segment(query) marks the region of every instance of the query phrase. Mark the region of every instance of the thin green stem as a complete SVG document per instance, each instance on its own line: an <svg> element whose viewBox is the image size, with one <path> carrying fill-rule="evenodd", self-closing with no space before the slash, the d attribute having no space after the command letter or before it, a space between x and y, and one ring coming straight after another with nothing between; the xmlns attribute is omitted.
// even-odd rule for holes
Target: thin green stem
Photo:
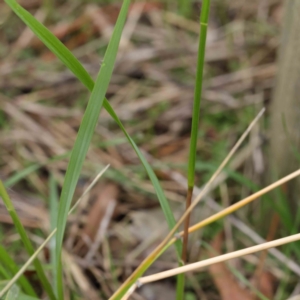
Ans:
<svg viewBox="0 0 300 300"><path fill-rule="evenodd" d="M30 240L27 235L25 229L22 224L15 210L12 202L6 191L4 186L1 180L0 181L0 195L13 221L15 227L19 234L27 252L30 257L34 252L34 249L32 245ZM34 261L34 266L38 275L39 278L46 292L51 300L56 300L56 298L54 294L51 286L44 272L42 265L38 259L36 258Z"/></svg>
<svg viewBox="0 0 300 300"><path fill-rule="evenodd" d="M50 176L49 183L49 187L50 193L49 197L50 207L50 226L52 232L56 227L57 222L58 200L59 198L57 189L57 185L54 177L52 173ZM57 262L56 251L56 239L53 237L50 242L50 260L52 268L51 267L52 273L52 281L54 289L54 291L57 291L57 273L56 266Z"/></svg>
<svg viewBox="0 0 300 300"><path fill-rule="evenodd" d="M184 274L180 274L177 276L176 289L176 300L180 300L184 299L184 294L185 280L185 276ZM180 267L184 265L182 262L179 265Z"/></svg>
<svg viewBox="0 0 300 300"><path fill-rule="evenodd" d="M200 20L200 36L198 48L198 52L197 69L195 85L192 124L190 145L189 152L188 175L188 187L193 188L195 179L195 166L197 146L198 134L198 130L200 111L201 95L202 91L203 77L204 62L205 54L206 41L207 29L208 16L209 14L210 0L204 0L203 3Z"/></svg>
<svg viewBox="0 0 300 300"><path fill-rule="evenodd" d="M206 41L207 29L209 13L210 4L210 0L204 0L202 7L200 19L200 35L198 47L197 67L195 84L194 95L193 113L192 120L191 135L189 152L188 171L188 188L186 200L186 212L191 205L195 179L195 170L197 147L200 110L201 99L203 80L203 76L205 55ZM190 222L190 214L188 214L185 220L184 225L184 232L182 254L182 259L183 263L187 263L188 234L189 236L188 230ZM177 289L178 293L184 294L181 292ZM184 285L182 288L184 289Z"/></svg>

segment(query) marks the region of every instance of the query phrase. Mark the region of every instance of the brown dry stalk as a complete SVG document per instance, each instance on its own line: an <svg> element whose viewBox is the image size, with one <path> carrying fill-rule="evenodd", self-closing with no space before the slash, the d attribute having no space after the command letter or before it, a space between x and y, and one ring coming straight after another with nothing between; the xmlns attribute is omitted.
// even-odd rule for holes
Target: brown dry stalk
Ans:
<svg viewBox="0 0 300 300"><path fill-rule="evenodd" d="M256 117L251 123L243 134L238 141L234 146L229 153L215 172L200 193L186 211L180 219L172 230L161 244L163 244L164 247L168 241L174 235L176 231L193 209L200 201L204 196L213 182L218 176L236 151L240 145L254 126L258 120L262 115L264 113L265 109L263 108ZM166 243L163 242L166 241Z"/></svg>
<svg viewBox="0 0 300 300"><path fill-rule="evenodd" d="M187 261L187 257L188 239L189 232L190 218L190 212L185 219L184 228L183 240L182 255L182 259L183 263L186 263ZM189 187L187 192L186 205L186 211L188 210L191 205L193 192L193 187Z"/></svg>

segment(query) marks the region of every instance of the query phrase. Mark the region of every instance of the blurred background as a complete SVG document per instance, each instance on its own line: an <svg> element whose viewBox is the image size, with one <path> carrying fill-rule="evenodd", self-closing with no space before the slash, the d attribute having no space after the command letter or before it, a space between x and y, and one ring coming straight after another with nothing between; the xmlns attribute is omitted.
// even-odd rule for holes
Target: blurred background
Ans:
<svg viewBox="0 0 300 300"><path fill-rule="evenodd" d="M210 177L252 120L262 108L266 106L266 112L219 178L211 191L192 214L192 223L198 222L223 207L230 205L297 169L299 164L300 81L300 6L298 0L212 0L208 30L196 167L197 177L196 184L200 189ZM70 154L90 93L33 34L2 1L0 7L0 176L8 188L17 210L35 245L40 245L49 231L49 177L53 176L60 192ZM183 213L185 205L187 165L199 32L200 1L164 1L132 2L124 31L113 76L106 96L119 117L154 169L177 218ZM107 299L167 233L167 226L152 186L143 167L121 131L103 108L101 113L76 191L76 199L105 165L110 164L110 168L70 218L65 238L63 260L67 266L65 273L67 297L71 299ZM188 275L186 299L286 299L295 294L299 294L300 248L295 243L272 251L271 256L263 253L252 255ZM189 262L195 262L222 252L229 252L295 233L299 227L298 204L299 186L295 180L228 217L190 236ZM75 55L95 79L119 12L121 1L63 0L20 0L19 3L50 29ZM27 257L4 206L1 201L0 206L0 241L20 265L26 261ZM175 299L175 278L143 286L131 299ZM171 249L151 267L147 273L159 272L177 266L175 250ZM48 264L50 250L46 248L41 257ZM35 281L35 271L30 270L25 274L31 280Z"/></svg>

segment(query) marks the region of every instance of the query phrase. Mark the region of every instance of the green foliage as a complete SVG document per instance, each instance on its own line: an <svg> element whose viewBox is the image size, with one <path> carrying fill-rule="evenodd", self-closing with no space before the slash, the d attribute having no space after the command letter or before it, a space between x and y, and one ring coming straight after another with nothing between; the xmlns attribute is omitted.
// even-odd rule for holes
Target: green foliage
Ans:
<svg viewBox="0 0 300 300"><path fill-rule="evenodd" d="M109 44L106 51L102 64L93 89L86 109L78 132L67 169L60 198L57 221L56 249L57 265L57 282L59 299L63 299L62 265L60 260L62 248L63 237L66 225L68 213L74 193L81 171L82 166L90 144L99 116L105 96L112 74L123 27L125 23L130 1L128 0L124 0L123 4Z"/></svg>
<svg viewBox="0 0 300 300"><path fill-rule="evenodd" d="M207 1L203 1L200 19L200 35L198 47L198 51L197 66L194 93L193 113L192 118L192 123L190 145L189 151L188 170L188 197L186 205L187 209L192 201L189 195L192 195L194 186L195 178L195 169L197 149L198 133L199 124L200 108L202 93L202 89L204 66L206 39L209 13L210 5L210 0L205 0ZM182 278L179 277L177 285L177 292L176 299L179 300L184 298L184 274L182 274ZM183 249L183 253L186 253L187 250L188 238L187 228L189 227L189 217L186 217L185 232ZM189 9L191 4L189 0L185 1L181 1L181 6L182 12L186 15L190 14Z"/></svg>
<svg viewBox="0 0 300 300"><path fill-rule="evenodd" d="M27 252L30 256L34 253L34 249L31 242L26 233L25 229L22 224L19 218L11 200L7 193L1 180L0 181L0 195L13 221L15 227L20 236L23 243ZM39 278L44 288L51 300L55 300L56 298L54 294L51 286L44 272L41 262L37 259L34 260L34 265Z"/></svg>
<svg viewBox="0 0 300 300"><path fill-rule="evenodd" d="M207 1L203 1L200 20L200 37L198 47L198 52L197 67L195 84L194 97L193 111L192 122L191 136L189 152L188 173L188 187L193 189L195 178L195 167L197 147L198 135L199 120L202 89L203 77L205 50L206 43L207 27L210 5L210 0L205 0Z"/></svg>
<svg viewBox="0 0 300 300"><path fill-rule="evenodd" d="M16 285L12 286L12 287L7 294L5 298L5 300L18 300L20 295L20 290L18 286Z"/></svg>
<svg viewBox="0 0 300 300"><path fill-rule="evenodd" d="M20 289L17 285L13 285L7 294L5 298L5 300L39 300L37 298L22 294L21 290Z"/></svg>
<svg viewBox="0 0 300 300"><path fill-rule="evenodd" d="M92 93L87 109L83 118L71 156L61 196L58 220L58 231L56 243L57 255L60 255L64 230L66 222L67 212L70 206L74 190L79 177L79 173L93 133L103 101L104 99L104 106L109 113L120 127L142 162L154 186L167 220L170 229L175 225L175 221L174 217L157 178L152 169L130 136L129 136L124 127L105 97L105 93L108 85L113 68L113 64L117 51L118 44L121 34L121 30L124 24L129 3L129 1L125 1L112 38L106 52L103 63L96 82L95 89L92 79L75 57L51 32L41 24L30 14L13 0L6 0L6 2L25 23L44 43L88 88ZM57 276L59 287L59 295L62 299L62 290L61 265L59 262ZM175 245L179 256L181 252L180 240Z"/></svg>
<svg viewBox="0 0 300 300"><path fill-rule="evenodd" d="M70 156L70 152L64 153L66 154L56 156L48 160L44 163L43 164L35 163L30 165L22 170L17 172L8 178L4 183L5 187L8 188L12 186L21 180L26 177L30 174L36 171L45 165L48 165L54 162L56 162L69 157Z"/></svg>
<svg viewBox="0 0 300 300"><path fill-rule="evenodd" d="M50 225L51 231L55 230L56 229L57 219L57 213L59 204L58 200L59 198L57 189L57 185L53 175L51 173L49 181L50 197L49 195L50 204ZM57 288L57 271L56 267L57 263L56 248L56 242L55 238L52 238L50 242L50 259L51 265L53 286Z"/></svg>
<svg viewBox="0 0 300 300"><path fill-rule="evenodd" d="M18 267L14 261L10 256L9 254L1 244L0 247L0 259L1 263L5 268L5 270L10 272L13 276L14 275L18 272L19 268ZM31 285L28 281L25 276L22 275L19 279L18 282L19 284L22 288L24 292L31 296L36 296L36 294Z"/></svg>
<svg viewBox="0 0 300 300"><path fill-rule="evenodd" d="M35 34L67 67L91 92L94 86L93 80L81 64L75 57L44 25L39 22L30 14L13 0L5 0L6 2L22 20ZM105 97L103 105L106 110L114 120L120 128L136 153L143 165L154 187L161 206L166 218L169 228L173 228L175 224L175 220L173 214L157 178L151 167L131 137L127 132L124 126L111 106ZM181 249L181 241L177 241L176 246L178 257L180 257Z"/></svg>

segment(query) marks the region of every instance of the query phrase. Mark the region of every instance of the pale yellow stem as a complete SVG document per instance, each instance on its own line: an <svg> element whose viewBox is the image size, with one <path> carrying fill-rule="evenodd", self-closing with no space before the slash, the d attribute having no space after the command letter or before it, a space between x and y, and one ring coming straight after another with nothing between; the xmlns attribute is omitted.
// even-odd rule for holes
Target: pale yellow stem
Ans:
<svg viewBox="0 0 300 300"><path fill-rule="evenodd" d="M149 276L141 277L137 282L137 286L166 278L180 274L188 272L197 270L211 265L217 263L223 262L231 259L236 258L254 253L260 251L275 247L281 246L282 245L300 240L300 234L296 234L291 236L283 238L269 242L233 252L222 255L202 261L173 269L155 274Z"/></svg>

